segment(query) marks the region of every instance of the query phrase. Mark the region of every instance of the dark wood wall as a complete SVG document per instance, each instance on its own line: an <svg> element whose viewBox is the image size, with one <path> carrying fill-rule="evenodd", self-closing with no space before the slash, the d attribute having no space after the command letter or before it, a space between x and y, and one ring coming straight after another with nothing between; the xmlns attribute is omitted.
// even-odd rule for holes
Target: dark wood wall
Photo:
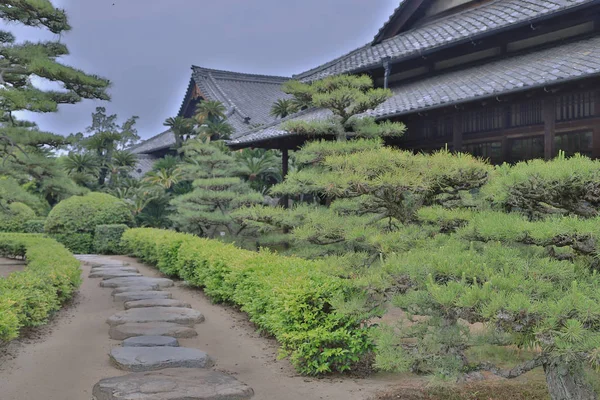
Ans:
<svg viewBox="0 0 600 400"><path fill-rule="evenodd" d="M580 153L596 158L600 158L600 89L591 82L567 85L557 89L541 89L507 97L498 98L481 102L448 107L429 112L394 118L407 124L407 133L403 138L394 140L389 143L400 147L417 151L430 151L442 148L447 148L454 151L462 151L490 159L493 163L512 162L535 158L544 158L549 159L557 155L559 150L563 150L568 155Z"/></svg>

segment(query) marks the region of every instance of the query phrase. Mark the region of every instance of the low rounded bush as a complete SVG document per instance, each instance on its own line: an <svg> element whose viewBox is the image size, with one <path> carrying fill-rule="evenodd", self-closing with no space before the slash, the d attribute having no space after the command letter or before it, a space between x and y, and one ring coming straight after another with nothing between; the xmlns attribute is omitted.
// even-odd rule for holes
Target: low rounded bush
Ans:
<svg viewBox="0 0 600 400"><path fill-rule="evenodd" d="M126 203L122 200L110 195L102 193L90 193L84 196L74 196L59 203L49 214L44 227L45 232L55 238L76 253L93 253L93 240L96 227L100 225L121 224L133 226L133 217Z"/></svg>
<svg viewBox="0 0 600 400"><path fill-rule="evenodd" d="M94 249L96 253L109 255L114 254L123 254L125 251L121 244L121 238L123 234L129 227L123 224L116 224L112 225L97 225L94 237Z"/></svg>
<svg viewBox="0 0 600 400"><path fill-rule="evenodd" d="M36 218L36 214L30 207L22 203L16 202L11 204L5 209L0 210L0 231L7 232L25 232L26 224L27 222Z"/></svg>

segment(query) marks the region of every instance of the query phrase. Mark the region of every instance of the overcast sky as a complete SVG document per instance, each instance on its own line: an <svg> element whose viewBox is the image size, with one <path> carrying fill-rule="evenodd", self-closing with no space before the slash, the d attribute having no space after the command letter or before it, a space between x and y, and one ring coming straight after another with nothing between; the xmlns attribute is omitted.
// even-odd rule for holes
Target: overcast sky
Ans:
<svg viewBox="0 0 600 400"><path fill-rule="evenodd" d="M117 113L122 121L134 114L139 116L138 130L143 139L163 131L162 122L178 112L190 78L192 64L210 68L252 73L290 76L314 67L367 43L376 33L398 4L400 0L54 0L54 4L66 9L73 29L60 39L68 45L71 55L63 59L65 63L108 78L112 82L110 103L88 101L75 105L62 105L58 114L26 115L38 123L41 129L63 134L81 131L90 124L92 111L99 105L106 106L109 113ZM54 35L46 35L40 30L15 26L9 27L20 40L52 39Z"/></svg>

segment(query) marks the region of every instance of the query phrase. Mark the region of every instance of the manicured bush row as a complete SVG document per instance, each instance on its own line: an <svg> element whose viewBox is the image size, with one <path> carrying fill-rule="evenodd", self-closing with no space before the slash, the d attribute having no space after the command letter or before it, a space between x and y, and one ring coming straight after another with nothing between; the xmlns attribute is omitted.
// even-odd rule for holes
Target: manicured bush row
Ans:
<svg viewBox="0 0 600 400"><path fill-rule="evenodd" d="M168 275L182 278L194 286L202 288L215 301L238 305L261 330L274 336L281 345L282 355L289 355L292 362L299 372L311 375L333 371L342 372L350 369L364 356L372 350L372 344L362 322L356 317L341 314L335 310L333 303L347 299L355 289L352 280L343 278L343 271L322 262L282 256L264 251L259 253L243 250L229 244L170 231L151 229L130 229L124 233L122 243L129 253L148 263L153 264Z"/></svg>
<svg viewBox="0 0 600 400"><path fill-rule="evenodd" d="M6 257L24 257L27 261L27 268L23 271L12 273L6 278L0 278L0 341L7 341L17 337L21 328L38 326L46 323L49 316L60 308L61 304L70 299L81 282L80 273L80 264L66 248L54 240L39 235L10 233L0 233L0 255Z"/></svg>
<svg viewBox="0 0 600 400"><path fill-rule="evenodd" d="M116 224L112 225L97 225L94 236L94 249L96 253L109 255L114 254L122 254L125 252L121 245L121 238L123 234L129 227L123 224Z"/></svg>
<svg viewBox="0 0 600 400"><path fill-rule="evenodd" d="M24 233L44 233L44 229L45 221L44 219L33 219L35 220L30 220L25 222L24 227Z"/></svg>

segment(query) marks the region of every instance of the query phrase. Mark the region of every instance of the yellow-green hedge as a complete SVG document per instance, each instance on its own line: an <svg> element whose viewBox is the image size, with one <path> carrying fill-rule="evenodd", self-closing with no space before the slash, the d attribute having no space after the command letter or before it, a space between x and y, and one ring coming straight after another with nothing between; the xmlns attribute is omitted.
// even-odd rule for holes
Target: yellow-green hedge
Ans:
<svg viewBox="0 0 600 400"><path fill-rule="evenodd" d="M54 240L35 234L0 233L0 255L4 257L25 257L27 264L25 270L13 273L5 278L0 278L0 341L7 341L17 337L21 328L38 326L46 323L49 316L60 308L61 304L70 298L81 283L80 272L80 264L66 248Z"/></svg>
<svg viewBox="0 0 600 400"><path fill-rule="evenodd" d="M354 288L350 279L344 279L342 271L326 263L282 256L268 252L254 252L243 250L229 244L171 231L152 229L130 229L124 233L122 243L129 253L155 266L168 275L182 278L194 286L202 288L215 301L238 305L260 329L274 336L281 343L282 354L289 355L293 364L301 373L312 374L348 370L373 348L362 322L353 317L338 313L332 304L336 299L342 299L350 295Z"/></svg>

